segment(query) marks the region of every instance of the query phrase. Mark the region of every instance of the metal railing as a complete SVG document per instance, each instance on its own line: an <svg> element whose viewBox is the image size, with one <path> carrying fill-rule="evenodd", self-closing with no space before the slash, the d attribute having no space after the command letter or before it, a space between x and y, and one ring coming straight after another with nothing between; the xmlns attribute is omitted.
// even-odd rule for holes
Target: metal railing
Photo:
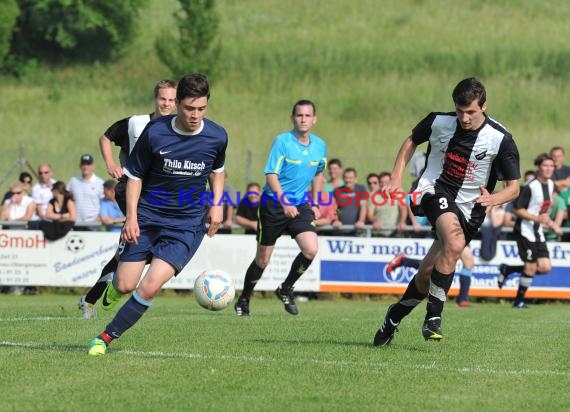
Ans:
<svg viewBox="0 0 570 412"><path fill-rule="evenodd" d="M321 232L325 234L330 233L337 235L345 234L348 236L358 235L364 237L371 237L375 235L390 232L398 232L409 235L414 233L431 231L431 227L427 226L423 226L416 228L410 225L405 226L401 232L398 227L394 225L387 225L379 230L373 229L372 225L366 225L362 228L355 228L354 225L343 225L339 227L334 227L331 225L317 226L317 232ZM23 230L27 229L28 222L22 221L0 221L0 229L7 230L11 229L18 230ZM85 230L104 231L105 226L100 222L92 221L94 222L78 222L73 227ZM246 230L241 226L234 223L230 229L240 232ZM502 227L500 232L508 233L514 230L510 227ZM561 228L563 233L570 233L570 226ZM122 227L122 223L111 226Z"/></svg>

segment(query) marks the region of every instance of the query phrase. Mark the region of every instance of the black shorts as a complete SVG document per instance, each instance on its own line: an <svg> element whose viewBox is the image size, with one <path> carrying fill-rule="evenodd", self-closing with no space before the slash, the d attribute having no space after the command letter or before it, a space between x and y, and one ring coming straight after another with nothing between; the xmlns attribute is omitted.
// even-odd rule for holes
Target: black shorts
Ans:
<svg viewBox="0 0 570 412"><path fill-rule="evenodd" d="M305 232L317 232L314 223L315 217L310 204L307 203L296 207L300 214L294 218L285 217L282 206L276 203L273 198L269 198L262 195L259 208L258 228L256 238L259 244L265 246L273 246L279 237L286 232L294 239L298 234Z"/></svg>
<svg viewBox="0 0 570 412"><path fill-rule="evenodd" d="M468 222L463 214L456 205L455 201L448 196L441 194L435 195L427 193L422 198L420 205L412 206L411 208L414 215L427 217L427 218L435 231L435 224L437 220L442 214L450 212L456 215L460 223L466 242L467 246L478 231L483 221L483 220L472 222ZM437 239L437 233L435 233L435 239Z"/></svg>
<svg viewBox="0 0 570 412"><path fill-rule="evenodd" d="M118 181L115 187L115 199L117 202L120 209L125 216L126 214L126 179L125 181L119 180L121 181Z"/></svg>
<svg viewBox="0 0 570 412"><path fill-rule="evenodd" d="M533 242L528 240L528 239L517 233L515 233L515 238L517 243L520 259L524 262L536 262L540 258L549 258L549 253L546 242L539 241Z"/></svg>

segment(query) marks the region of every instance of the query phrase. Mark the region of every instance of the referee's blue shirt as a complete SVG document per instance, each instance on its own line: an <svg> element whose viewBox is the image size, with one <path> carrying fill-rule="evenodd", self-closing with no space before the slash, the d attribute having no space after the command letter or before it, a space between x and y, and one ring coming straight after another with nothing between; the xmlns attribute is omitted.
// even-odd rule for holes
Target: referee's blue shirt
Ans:
<svg viewBox="0 0 570 412"><path fill-rule="evenodd" d="M312 181L316 174L323 171L326 166L326 142L314 134L309 134L309 144L305 146L298 141L293 130L277 135L274 141L264 170L264 174L276 174L285 195L290 204L298 205L307 201L306 193ZM275 197L272 190L267 183L263 190L266 195L270 197Z"/></svg>

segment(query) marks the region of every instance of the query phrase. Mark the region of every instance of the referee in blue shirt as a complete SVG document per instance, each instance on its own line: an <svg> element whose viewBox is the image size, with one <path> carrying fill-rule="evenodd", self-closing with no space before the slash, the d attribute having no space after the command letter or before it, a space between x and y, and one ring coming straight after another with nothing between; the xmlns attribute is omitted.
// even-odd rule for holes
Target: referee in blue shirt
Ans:
<svg viewBox="0 0 570 412"><path fill-rule="evenodd" d="M293 125L293 130L278 135L274 141L265 168L266 182L259 205L257 239L258 244L256 255L246 273L243 290L235 305L235 311L238 316L250 316L249 301L254 288L270 261L276 240L285 232L295 239L301 250L293 262L287 278L276 290L277 297L282 301L287 312L294 315L299 313L294 301L293 286L311 264L318 251L318 241L314 222L319 216L318 201L324 186L323 170L326 166L326 143L320 138L310 132L317 120L314 102L307 100L299 100L293 107L291 118ZM312 194L307 191L312 182Z"/></svg>

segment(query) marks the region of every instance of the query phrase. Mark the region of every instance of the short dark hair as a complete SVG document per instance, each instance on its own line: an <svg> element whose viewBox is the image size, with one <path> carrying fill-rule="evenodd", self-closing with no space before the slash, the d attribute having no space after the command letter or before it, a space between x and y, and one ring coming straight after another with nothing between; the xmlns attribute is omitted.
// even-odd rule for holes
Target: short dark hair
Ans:
<svg viewBox="0 0 570 412"><path fill-rule="evenodd" d="M163 79L165 80L161 80L155 85L154 90L154 97L156 98L160 89L168 88L172 88L176 89L177 88L177 84L175 81L167 79Z"/></svg>
<svg viewBox="0 0 570 412"><path fill-rule="evenodd" d="M327 167L328 166L335 164L341 168L342 168L342 162L337 158L332 158L334 159L330 159L327 163Z"/></svg>
<svg viewBox="0 0 570 412"><path fill-rule="evenodd" d="M351 167L348 168L344 169L343 174L343 176L348 173L352 173L351 172L355 174L356 177L358 175L356 169Z"/></svg>
<svg viewBox="0 0 570 412"><path fill-rule="evenodd" d="M482 107L486 101L486 92L485 87L476 77L472 77L460 81L454 89L452 95L454 103L458 106L469 106L473 101L477 100L479 107Z"/></svg>
<svg viewBox="0 0 570 412"><path fill-rule="evenodd" d="M106 189L111 190L111 189L114 190L116 186L116 181L112 179L108 179L103 183L103 187Z"/></svg>
<svg viewBox="0 0 570 412"><path fill-rule="evenodd" d="M30 173L23 171L25 172L21 172L19 176L19 180L21 183L25 183L25 180L28 179L29 179L30 184L33 180L33 179Z"/></svg>
<svg viewBox="0 0 570 412"><path fill-rule="evenodd" d="M379 175L375 173L369 173L366 178L367 182L371 177L374 177L379 178Z"/></svg>
<svg viewBox="0 0 570 412"><path fill-rule="evenodd" d="M261 185L259 183L255 182L251 182L247 184L247 190L250 191L251 191L250 189L254 186L255 186L261 189Z"/></svg>
<svg viewBox="0 0 570 412"><path fill-rule="evenodd" d="M196 73L197 74L186 75L181 78L178 83L177 88L176 97L178 102L179 102L188 97L194 98L205 97L210 98L210 86L208 80L206 76L202 74Z"/></svg>
<svg viewBox="0 0 570 412"><path fill-rule="evenodd" d="M301 99L294 104L292 111L292 115L293 117L296 113L296 108L299 106L303 106L310 105L313 109L313 115L316 115L316 108L315 104L311 101L306 99Z"/></svg>
<svg viewBox="0 0 570 412"><path fill-rule="evenodd" d="M542 153L536 157L534 161L534 165L538 167L539 166L545 161L548 160L552 161L553 160L551 156L550 155L546 153Z"/></svg>
<svg viewBox="0 0 570 412"><path fill-rule="evenodd" d="M383 179L381 178L388 176L386 177L391 178L391 173L386 171L379 173L379 179Z"/></svg>
<svg viewBox="0 0 570 412"><path fill-rule="evenodd" d="M528 176L534 176L535 178L536 174L536 171L532 170L527 170L526 172L525 170L523 177L524 175L525 181Z"/></svg>

